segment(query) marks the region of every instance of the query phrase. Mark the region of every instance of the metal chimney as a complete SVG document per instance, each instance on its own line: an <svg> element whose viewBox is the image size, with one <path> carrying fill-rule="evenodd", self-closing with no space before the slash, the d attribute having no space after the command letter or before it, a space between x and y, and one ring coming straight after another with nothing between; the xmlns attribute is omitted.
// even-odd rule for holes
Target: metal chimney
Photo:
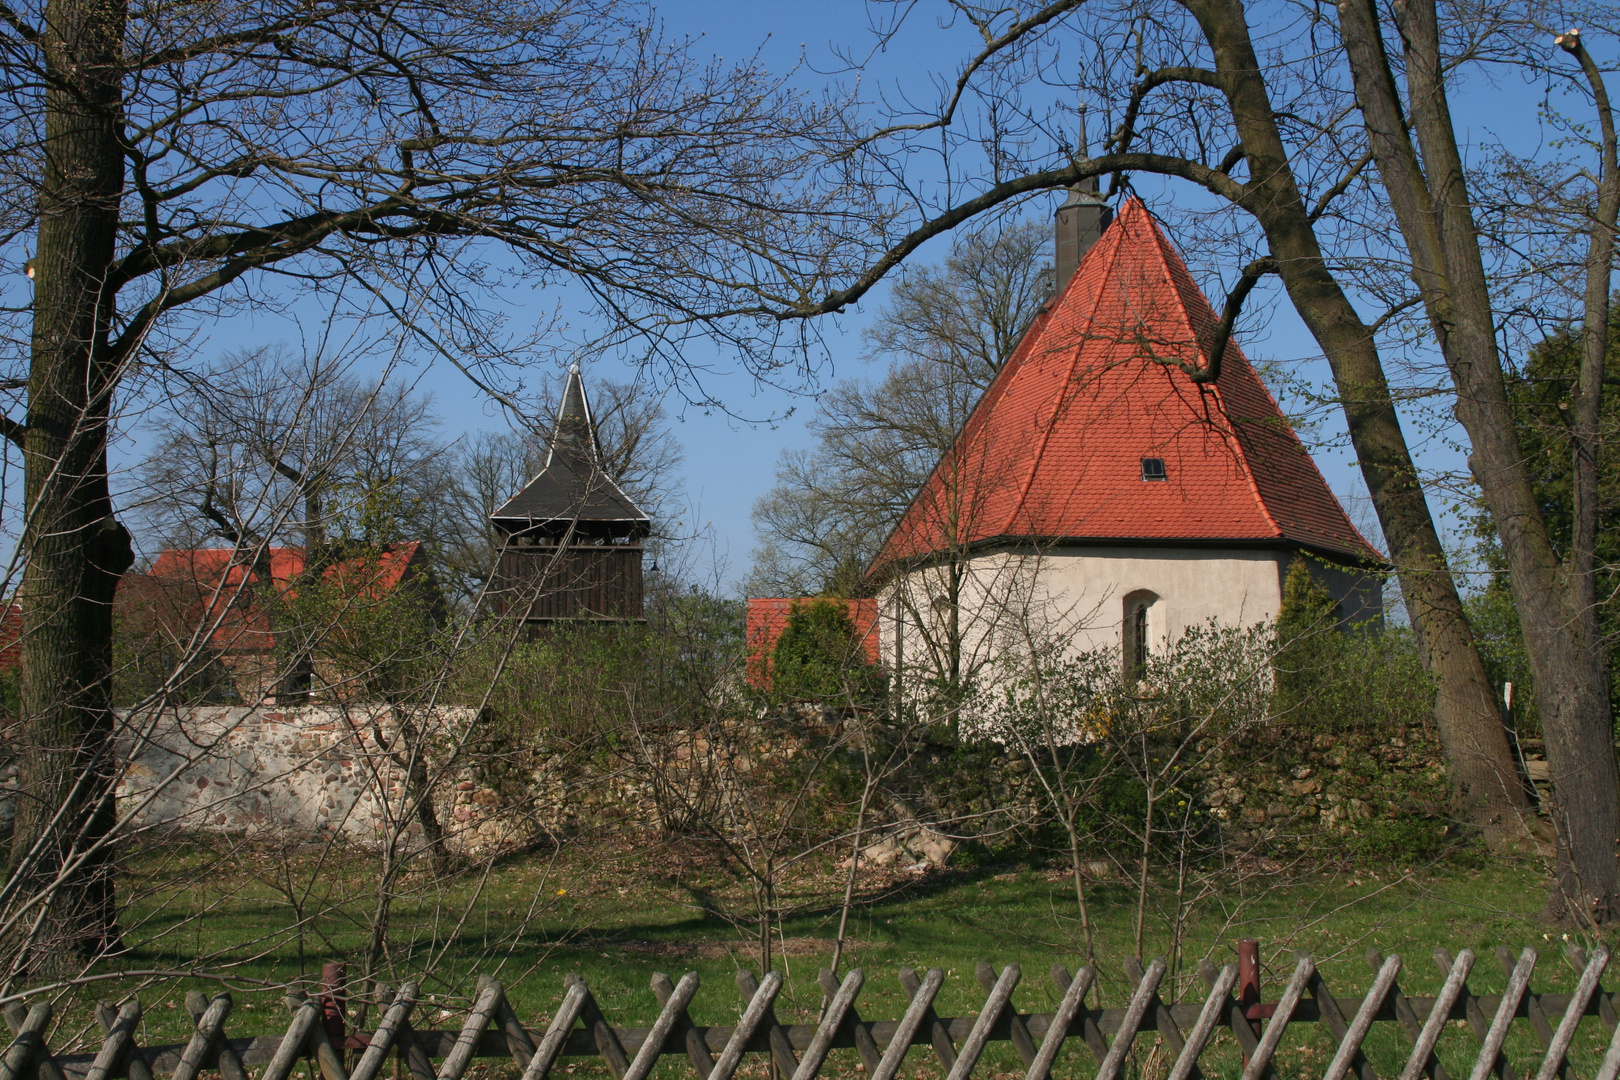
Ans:
<svg viewBox="0 0 1620 1080"><path fill-rule="evenodd" d="M1113 211L1100 196L1098 179L1094 177L1082 181L1069 189L1067 199L1055 214L1055 295L1060 294L1067 285L1085 254L1100 237L1112 219Z"/></svg>

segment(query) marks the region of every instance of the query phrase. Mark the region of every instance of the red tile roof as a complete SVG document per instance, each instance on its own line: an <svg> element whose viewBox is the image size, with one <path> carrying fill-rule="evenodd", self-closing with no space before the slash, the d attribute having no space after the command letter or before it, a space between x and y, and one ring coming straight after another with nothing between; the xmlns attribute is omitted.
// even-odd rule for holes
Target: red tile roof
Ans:
<svg viewBox="0 0 1620 1080"><path fill-rule="evenodd" d="M145 575L126 575L120 590L167 610L160 613L172 632L184 634L213 623L211 639L213 647L235 651L269 650L274 642L269 619L257 602L252 589L259 576L241 561L252 556L226 548L163 550ZM339 559L324 570L324 577L350 597L377 599L396 589L421 551L419 542L408 542L363 555ZM305 569L305 551L300 547L274 547L267 550L271 578L277 593L290 597L296 594L295 583Z"/></svg>
<svg viewBox="0 0 1620 1080"><path fill-rule="evenodd" d="M1235 343L1228 345L1218 381L1196 384L1178 364L1201 368L1218 319L1178 254L1140 200L1132 198L1086 256L1065 289L1033 323L869 569L876 576L891 563L1006 538L1082 541L1279 541L1357 562L1382 558L1356 530L1264 385ZM1166 479L1143 481L1144 458L1163 459Z"/></svg>
<svg viewBox="0 0 1620 1080"><path fill-rule="evenodd" d="M747 672L748 683L757 688L768 689L770 685L770 659L778 639L787 626L789 617L796 606L818 602L817 598L758 598L748 600L746 631L748 663ZM872 598L829 601L844 604L868 663L875 665L881 660L878 627L878 601Z"/></svg>

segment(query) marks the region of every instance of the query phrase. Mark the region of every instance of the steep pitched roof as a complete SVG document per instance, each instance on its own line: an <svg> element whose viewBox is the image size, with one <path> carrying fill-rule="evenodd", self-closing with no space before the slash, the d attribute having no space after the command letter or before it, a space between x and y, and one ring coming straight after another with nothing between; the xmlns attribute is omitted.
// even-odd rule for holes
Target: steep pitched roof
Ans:
<svg viewBox="0 0 1620 1080"><path fill-rule="evenodd" d="M518 492L493 512L492 521L513 524L563 520L648 522L648 517L601 469L602 453L577 364L570 368L544 468Z"/></svg>
<svg viewBox="0 0 1620 1080"><path fill-rule="evenodd" d="M876 575L893 562L1002 540L1268 542L1296 545L1353 561L1381 561L1381 555L1357 532L1257 374L1234 343L1225 350L1220 377L1212 384L1196 384L1180 365L1201 369L1218 319L1177 253L1140 200L1132 198L1084 258L1070 282L1030 327L868 570ZM1143 458L1164 461L1165 480L1143 480Z"/></svg>

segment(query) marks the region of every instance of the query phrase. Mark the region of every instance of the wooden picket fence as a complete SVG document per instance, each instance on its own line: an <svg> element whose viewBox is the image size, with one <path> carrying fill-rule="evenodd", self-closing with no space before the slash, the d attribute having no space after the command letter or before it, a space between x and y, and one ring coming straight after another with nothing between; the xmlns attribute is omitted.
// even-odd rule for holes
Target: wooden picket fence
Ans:
<svg viewBox="0 0 1620 1080"><path fill-rule="evenodd" d="M341 979L327 978L327 990L314 997L291 994L292 1022L278 1037L230 1038L224 1030L233 1003L229 993L187 996L196 1031L185 1044L141 1047L134 1041L142 1016L138 998L97 1008L104 1040L95 1054L53 1055L44 1042L53 1011L46 1001L0 1009L15 1038L0 1058L0 1080L194 1079L211 1069L223 1080L287 1080L300 1061L314 1060L324 1080L375 1080L392 1054L414 1080L460 1080L475 1058L510 1059L526 1080L544 1080L561 1057L600 1057L616 1080L645 1080L661 1055L684 1056L701 1080L731 1080L746 1054L767 1055L784 1080L814 1080L837 1048L853 1048L870 1080L895 1080L912 1047L934 1055L946 1080L968 1080L990 1042L1010 1041L1023 1061L1026 1080L1072 1075L1120 1080L1143 1033L1156 1032L1170 1065L1166 1080L1198 1080L1199 1062L1219 1029L1230 1031L1242 1053L1242 1080L1275 1077L1274 1060L1286 1034L1303 1024L1322 1024L1338 1043L1322 1080L1379 1080L1362 1047L1375 1023L1395 1024L1409 1049L1399 1080L1452 1080L1437 1056L1449 1020L1462 1021L1447 1054L1455 1060L1457 1041L1469 1037L1473 1064L1467 1080L1522 1080L1502 1052L1513 1022L1526 1021L1544 1051L1533 1080L1569 1079L1568 1054L1582 1018L1595 1015L1609 1036L1595 1080L1616 1080L1620 1070L1620 1027L1615 998L1600 986L1609 953L1569 951L1581 974L1572 994L1536 994L1529 988L1539 954L1496 950L1508 978L1504 993L1474 995L1467 985L1475 954L1434 952L1446 978L1436 997L1407 997L1400 989L1401 958L1368 952L1376 975L1360 1003L1339 1003L1308 956L1301 955L1276 1002L1260 1001L1257 942L1241 942L1238 964L1200 966L1207 997L1169 1004L1159 994L1167 970L1163 959L1123 965L1134 987L1124 1009L1088 1006L1095 970L1050 969L1060 1000L1052 1013L1020 1013L1011 1001L1022 975L1018 966L978 965L977 977L988 996L977 1015L944 1018L932 1007L946 977L940 969L898 971L910 1003L898 1020L863 1019L855 1007L866 977L857 968L839 980L824 970L819 981L825 995L819 1024L781 1025L774 1010L783 975L740 972L736 980L746 1002L736 1025L698 1026L687 1012L700 986L697 974L651 980L661 1010L651 1028L611 1026L584 979L572 975L548 1026L538 1039L520 1021L496 979L482 978L460 1031L417 1030L410 1025L419 987L378 988L387 1005L373 1031L346 1033Z"/></svg>

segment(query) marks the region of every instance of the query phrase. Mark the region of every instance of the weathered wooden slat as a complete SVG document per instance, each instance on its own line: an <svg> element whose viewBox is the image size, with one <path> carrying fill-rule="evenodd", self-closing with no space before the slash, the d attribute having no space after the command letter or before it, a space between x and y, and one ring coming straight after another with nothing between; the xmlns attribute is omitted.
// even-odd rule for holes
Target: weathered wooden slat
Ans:
<svg viewBox="0 0 1620 1080"><path fill-rule="evenodd" d="M768 1004L762 1021L773 1061L783 1075L791 1077L796 1073L798 1064L794 1051L795 1047L776 1017L773 1004ZM750 1000L757 992L760 984L752 972L740 968L736 975L737 985ZM807 1042L797 1049L808 1049ZM813 1038L814 1027L809 1030Z"/></svg>
<svg viewBox="0 0 1620 1080"><path fill-rule="evenodd" d="M1297 961L1295 971L1264 1030L1257 1048L1243 1071L1242 1080L1258 1080L1266 1071L1294 1014L1315 969L1314 961L1309 957L1300 957Z"/></svg>
<svg viewBox="0 0 1620 1080"><path fill-rule="evenodd" d="M1617 1026L1612 1035L1604 1057L1593 1080L1617 1080L1620 1076L1620 1026Z"/></svg>
<svg viewBox="0 0 1620 1080"><path fill-rule="evenodd" d="M742 1057L771 1012L773 1003L783 981L781 972L769 972L755 989L743 1014L724 1045L708 1080L730 1080L741 1061Z"/></svg>
<svg viewBox="0 0 1620 1080"><path fill-rule="evenodd" d="M1607 950L1600 945L1586 966L1557 1029L1535 1080L1552 1080L1554 1075L1561 1075L1565 1070L1567 1054L1581 1019L1609 958Z"/></svg>
<svg viewBox="0 0 1620 1080"><path fill-rule="evenodd" d="M1185 1042L1183 1033L1173 1014L1156 990L1149 1001L1149 1008L1155 1019L1155 1026L1172 1053L1179 1057ZM1139 985L1146 974L1140 960L1134 957L1127 957L1121 964L1134 987ZM1201 1074L1195 1063L1194 1071L1189 1080L1201 1080Z"/></svg>
<svg viewBox="0 0 1620 1080"><path fill-rule="evenodd" d="M135 1029L139 1022L142 1009L137 998L130 998L121 1005L107 1031L102 1045L86 1073L86 1080L108 1080L132 1043Z"/></svg>
<svg viewBox="0 0 1620 1080"><path fill-rule="evenodd" d="M1008 1015L1010 1039L1026 1068L1033 1063L1036 1052L1035 1044L1026 1023L1016 1011L1010 1011ZM998 974L992 964L981 960L976 963L975 974L980 986L987 994L992 992L998 978Z"/></svg>
<svg viewBox="0 0 1620 1080"><path fill-rule="evenodd" d="M286 1080L307 1047L310 1029L320 1020L320 1007L318 1002L307 998L301 993L287 995L286 1001L294 1014L287 1031L276 1043L260 1080ZM238 1047L238 1052L245 1062L256 1063L251 1048L246 1054Z"/></svg>
<svg viewBox="0 0 1620 1080"><path fill-rule="evenodd" d="M152 1070L142 1056L142 1052L131 1039L124 1049L119 1061L115 1063L114 1070L122 1069L130 1080L153 1080ZM96 1004L94 1011L99 1026L105 1036L111 1033L118 1021L118 1010L110 1002L102 1001ZM184 1047L175 1047L174 1062L178 1062L178 1052Z"/></svg>
<svg viewBox="0 0 1620 1080"><path fill-rule="evenodd" d="M319 1011L318 1020L308 1031L306 1046L310 1054L315 1058L317 1066L324 1080L348 1080L342 1059L341 1051L333 1044L327 1024L333 1019L332 1011L335 1007L335 996L323 995L315 1000Z"/></svg>
<svg viewBox="0 0 1620 1080"><path fill-rule="evenodd" d="M1089 966L1082 969L1077 977L1073 979L1065 989L1035 1059L1030 1065L1025 1080L1049 1080L1053 1066L1072 1025L1074 1016L1083 1008L1084 1000L1095 977L1095 969Z"/></svg>
<svg viewBox="0 0 1620 1080"><path fill-rule="evenodd" d="M454 1045L438 1069L439 1080L459 1080L479 1048L480 1041L487 1030L498 1001L504 994L504 989L500 982L493 979L483 985L465 1021Z"/></svg>
<svg viewBox="0 0 1620 1080"><path fill-rule="evenodd" d="M1098 1020L1091 1012L1084 1007L1084 997L1082 996L1079 1009L1076 1015L1080 1023L1082 1039L1092 1056L1095 1063L1100 1066L1107 1054L1108 1046ZM1050 970L1050 976L1059 989L1066 994L1070 985L1070 977L1067 968L1060 964L1054 964ZM1037 1031L1035 1023L1030 1023L1032 1033L1045 1037L1045 1031ZM1094 968L1087 968L1093 971L1093 978L1090 982L1094 982Z"/></svg>
<svg viewBox="0 0 1620 1080"><path fill-rule="evenodd" d="M374 1080L385 1061L401 1028L413 1010L419 986L413 982L406 982L379 1019L377 1028L351 1075L351 1080Z"/></svg>
<svg viewBox="0 0 1620 1080"><path fill-rule="evenodd" d="M426 1052L422 1046L418 1044L416 1032L408 1016L400 1022L394 1039L399 1057L405 1062L412 1080L436 1080L435 1072Z"/></svg>
<svg viewBox="0 0 1620 1080"><path fill-rule="evenodd" d="M202 1060L203 1067L212 1064L220 1070L222 1080L249 1080L247 1072L239 1057L229 1045L222 1030L211 1042ZM210 999L199 991L192 990L186 994L185 1005L196 1026L200 1028L210 1006Z"/></svg>
<svg viewBox="0 0 1620 1080"><path fill-rule="evenodd" d="M42 1035L40 1045L33 1058L33 1068L39 1080L64 1080L65 1074L45 1044ZM19 1001L13 1001L0 1008L0 1013L15 1038L24 1030L30 1011Z"/></svg>
<svg viewBox="0 0 1620 1080"><path fill-rule="evenodd" d="M1493 1069L1499 1056L1511 1022L1520 1004L1536 962L1537 954L1533 948L1526 947L1521 954L1520 960L1510 973L1509 980L1470 1076L1470 1080L1483 1080Z"/></svg>
<svg viewBox="0 0 1620 1080"><path fill-rule="evenodd" d="M1544 1052L1551 1050L1554 1034L1545 1010L1537 997L1527 991L1525 999L1525 1013L1531 1028ZM1498 945L1493 951L1505 976L1510 978L1515 968L1515 961L1511 951L1505 946ZM1560 1060L1558 1071L1560 1076L1566 1076L1567 1070Z"/></svg>
<svg viewBox="0 0 1620 1080"><path fill-rule="evenodd" d="M615 1080L622 1080L629 1066L629 1059L627 1051L614 1028L607 1021L587 984L579 1008L579 1016L586 1026L590 1042L606 1063ZM570 977L583 983L584 979L576 974Z"/></svg>
<svg viewBox="0 0 1620 1080"><path fill-rule="evenodd" d="M924 1012L924 1021L931 1044L942 1068L948 1073L955 1066L956 1052L950 1027L941 1020L930 1004ZM898 970L898 978L909 997L915 997L921 984L914 970L904 966Z"/></svg>
<svg viewBox="0 0 1620 1080"><path fill-rule="evenodd" d="M1245 1059L1251 1058L1258 1046L1259 1040L1237 1000L1228 992L1222 1008L1222 1015L1240 1047ZM1200 961L1198 966L1200 974L1208 986L1213 988L1221 974L1209 960L1205 959Z"/></svg>
<svg viewBox="0 0 1620 1080"><path fill-rule="evenodd" d="M523 1074L523 1080L546 1080L549 1071L561 1052L569 1033L580 1016L588 989L583 978L568 985L564 998Z"/></svg>
<svg viewBox="0 0 1620 1080"><path fill-rule="evenodd" d="M1335 997L1318 970L1313 976L1309 989L1310 998L1315 1004L1321 1019L1335 1039L1341 1041L1349 1034L1349 1026ZM1351 1066L1360 1080L1378 1080L1376 1071L1364 1053L1358 1048L1352 1059Z"/></svg>
<svg viewBox="0 0 1620 1080"><path fill-rule="evenodd" d="M221 1036L223 1026L231 1011L232 1001L229 993L221 992L207 1003L203 1016L196 1024L196 1029L182 1054L173 1074L174 1080L195 1080L207 1056Z"/></svg>
<svg viewBox="0 0 1620 1080"><path fill-rule="evenodd" d="M681 978L669 1000L663 1007L647 1037L643 1042L625 1075L625 1080L645 1080L659 1056L670 1043L679 1018L694 997L699 986L699 975L695 972L688 972Z"/></svg>
<svg viewBox="0 0 1620 1080"><path fill-rule="evenodd" d="M848 973L828 1005L810 1045L805 1051L797 1070L793 1075L793 1080L815 1080L832 1047L833 1038L842 1026L847 1012L864 984L864 971L856 967Z"/></svg>
<svg viewBox="0 0 1620 1080"><path fill-rule="evenodd" d="M1357 1056L1361 1054L1361 1045L1370 1031L1376 1014L1388 996L1402 965L1400 957L1392 954L1386 959L1343 1038L1324 1076L1324 1080L1344 1080Z"/></svg>
<svg viewBox="0 0 1620 1080"><path fill-rule="evenodd" d="M911 997L908 1007L888 1041L887 1046L877 1068L873 1071L872 1080L893 1080L909 1049L913 1044L919 1031L932 1013L931 1004L943 983L943 971L937 967L928 971Z"/></svg>
<svg viewBox="0 0 1620 1080"><path fill-rule="evenodd" d="M1460 998L1467 1025L1476 1042L1482 1045L1489 1030L1489 1022L1486 1018L1485 1008L1490 1007L1490 1003L1473 995L1464 982ZM1517 1080L1516 1075L1504 1057L1498 1062L1497 1073L1500 1080ZM1436 948L1433 954L1436 961L1444 972L1451 967L1450 954L1444 948Z"/></svg>
<svg viewBox="0 0 1620 1080"><path fill-rule="evenodd" d="M991 1028L1000 1020L1013 992L1021 978L1020 965L1008 964L1003 970L960 1050L956 1063L948 1074L946 1080L966 1080L976 1064L991 1035Z"/></svg>
<svg viewBox="0 0 1620 1080"><path fill-rule="evenodd" d="M1474 951L1464 948L1446 974L1446 979L1436 1000L1426 1019L1399 1080L1416 1080L1421 1073L1434 1067L1431 1063L1438 1040L1457 1000L1467 993L1466 981L1474 962Z"/></svg>
<svg viewBox="0 0 1620 1080"><path fill-rule="evenodd" d="M535 1051L536 1047L532 1037L520 1020L504 993L497 1004L494 1016L495 1022L505 1037L508 1050L520 1069L526 1069Z"/></svg>
<svg viewBox="0 0 1620 1080"><path fill-rule="evenodd" d="M1156 958L1149 966L1131 998L1123 1021L1097 1074L1097 1080L1116 1080L1134 1041L1155 992L1166 970L1165 961Z"/></svg>
<svg viewBox="0 0 1620 1080"><path fill-rule="evenodd" d="M1412 1000L1405 996L1398 982L1391 987L1389 998L1395 1018L1411 1043L1415 1046L1422 1034L1424 1016L1419 1014ZM1436 1056L1431 1054L1424 1059L1423 1067L1425 1074L1433 1080L1449 1080L1449 1076ZM1375 971L1380 969L1384 961L1384 955L1375 948L1369 948L1365 955L1367 963Z"/></svg>
<svg viewBox="0 0 1620 1080"><path fill-rule="evenodd" d="M866 1070L870 1073L875 1071L881 1060L881 1052L869 1029L852 1002L845 1015L845 1025ZM831 969L821 968L818 973L818 983L829 1003L836 995L840 984Z"/></svg>
<svg viewBox="0 0 1620 1080"><path fill-rule="evenodd" d="M1188 1080L1193 1074L1197 1059L1203 1052L1221 1019L1224 1010L1238 979L1238 970L1235 964L1227 964L1218 973L1208 997L1186 1039L1182 1050L1171 1070L1168 1080Z"/></svg>
<svg viewBox="0 0 1620 1080"><path fill-rule="evenodd" d="M36 1003L29 1008L13 1040L0 1059L0 1080L23 1080L31 1064L41 1055L44 1048L44 1033L52 1017L52 1008L49 1001Z"/></svg>
<svg viewBox="0 0 1620 1080"><path fill-rule="evenodd" d="M1605 1029L1612 1035L1616 1030L1620 1030L1620 1015L1616 1011L1609 996L1603 989L1600 981L1597 986L1595 994L1598 1003L1597 1014ZM1569 954L1577 966L1584 968L1588 962L1587 953L1579 946L1571 943L1568 947Z"/></svg>
<svg viewBox="0 0 1620 1080"><path fill-rule="evenodd" d="M679 1038L697 1075L700 1079L708 1076L714 1065L714 1060L702 1038L687 1009L683 1007L677 1018L675 1037ZM674 992L674 984L666 973L654 972L650 979L650 986L661 1007L667 1004Z"/></svg>

